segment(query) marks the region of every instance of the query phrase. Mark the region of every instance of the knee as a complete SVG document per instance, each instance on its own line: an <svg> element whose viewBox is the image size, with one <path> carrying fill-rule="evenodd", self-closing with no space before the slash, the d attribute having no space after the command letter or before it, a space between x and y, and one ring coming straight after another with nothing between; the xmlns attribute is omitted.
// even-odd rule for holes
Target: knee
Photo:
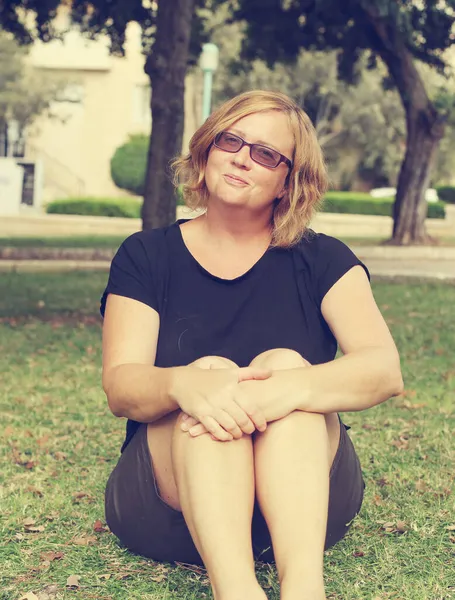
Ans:
<svg viewBox="0 0 455 600"><path fill-rule="evenodd" d="M278 348L265 351L254 358L250 365L256 367L272 369L273 370L298 368L311 365L308 361L301 356L298 352L291 349L283 348Z"/></svg>
<svg viewBox="0 0 455 600"><path fill-rule="evenodd" d="M188 366L197 367L203 369L221 369L238 368L235 362L223 357L215 356L204 356L189 364Z"/></svg>

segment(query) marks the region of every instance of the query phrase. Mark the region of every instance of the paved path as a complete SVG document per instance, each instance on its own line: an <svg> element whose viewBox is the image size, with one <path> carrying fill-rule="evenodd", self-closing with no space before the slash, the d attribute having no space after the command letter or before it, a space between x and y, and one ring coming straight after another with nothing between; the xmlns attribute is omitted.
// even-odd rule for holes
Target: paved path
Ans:
<svg viewBox="0 0 455 600"><path fill-rule="evenodd" d="M425 278L427 279L455 281L455 249L449 249L454 252L448 252L448 256L432 258L416 256L403 257L389 252L387 257L383 255L374 256L374 248L352 248L359 258L365 262L373 278L376 276L381 277ZM0 272L56 272L82 270L109 271L110 262L105 260L23 260L5 259L0 261Z"/></svg>

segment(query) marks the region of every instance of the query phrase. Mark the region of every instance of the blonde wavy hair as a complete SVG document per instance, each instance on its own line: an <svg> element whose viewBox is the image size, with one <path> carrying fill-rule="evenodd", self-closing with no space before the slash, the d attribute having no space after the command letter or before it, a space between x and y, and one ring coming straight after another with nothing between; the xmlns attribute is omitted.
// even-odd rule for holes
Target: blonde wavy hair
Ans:
<svg viewBox="0 0 455 600"><path fill-rule="evenodd" d="M287 114L294 139L294 152L291 158L293 165L286 179L286 192L282 199L276 201L272 219L272 247L290 247L302 239L315 212L321 202L328 185L327 172L321 148L318 142L315 130L307 114L292 100L284 94L270 91L255 90L243 93L226 102L213 112L201 127L195 132L190 141L189 154L176 158L172 163L174 174L174 182L176 186L182 185L185 205L193 209L207 209L209 194L205 181L205 170L210 149L216 135L230 127L239 120L251 114L275 110Z"/></svg>

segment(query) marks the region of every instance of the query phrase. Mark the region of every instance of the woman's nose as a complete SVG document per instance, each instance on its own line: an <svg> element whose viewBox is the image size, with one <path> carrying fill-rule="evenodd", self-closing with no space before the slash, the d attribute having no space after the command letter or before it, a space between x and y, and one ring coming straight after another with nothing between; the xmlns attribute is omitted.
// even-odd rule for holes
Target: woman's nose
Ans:
<svg viewBox="0 0 455 600"><path fill-rule="evenodd" d="M247 146L243 146L239 151L232 155L233 157L233 161L237 166L241 166L246 167L250 166L251 161L250 152L250 148Z"/></svg>

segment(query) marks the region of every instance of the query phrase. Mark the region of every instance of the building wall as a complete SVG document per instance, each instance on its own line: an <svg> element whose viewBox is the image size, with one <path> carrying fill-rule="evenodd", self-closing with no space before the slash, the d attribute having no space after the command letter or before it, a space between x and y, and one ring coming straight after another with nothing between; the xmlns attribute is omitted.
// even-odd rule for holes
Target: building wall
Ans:
<svg viewBox="0 0 455 600"><path fill-rule="evenodd" d="M64 94L52 107L52 118L46 115L37 120L27 136L27 157L42 160L44 169L44 202L59 197L80 195L109 196L125 195L125 192L116 187L110 178L110 160L116 148L127 140L129 134L138 133L149 134L151 130L150 97L149 79L144 72L144 58L141 53L140 38L140 27L135 23L130 23L127 33L126 54L124 58L109 56L107 39L88 41L75 31L70 32L63 42L56 40L46 44L36 42L30 54L30 60L34 68L39 69L43 72L58 74L68 82ZM189 75L186 79L184 148L197 126L197 111L194 105L193 75Z"/></svg>

